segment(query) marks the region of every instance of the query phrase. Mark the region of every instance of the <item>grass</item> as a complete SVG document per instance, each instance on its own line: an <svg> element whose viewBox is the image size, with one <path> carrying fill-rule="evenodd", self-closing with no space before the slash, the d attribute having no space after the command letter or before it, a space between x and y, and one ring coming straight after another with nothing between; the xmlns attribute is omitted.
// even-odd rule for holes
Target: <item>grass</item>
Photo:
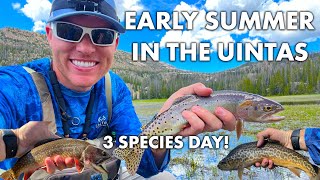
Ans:
<svg viewBox="0 0 320 180"><path fill-rule="evenodd" d="M267 98L269 98L278 102L282 104L319 104L320 102L320 94L311 94L309 95L298 95L280 96L271 96Z"/></svg>
<svg viewBox="0 0 320 180"><path fill-rule="evenodd" d="M249 123L253 126L252 127L243 129L245 130L244 134L249 135L255 135L262 130L266 128L273 128L285 130L301 128L314 127L320 127L320 105L314 104L307 104L303 105L284 105L285 110L281 112L280 111L277 115L285 116L287 118L279 122L273 123L262 123L257 125L256 123Z"/></svg>
<svg viewBox="0 0 320 180"><path fill-rule="evenodd" d="M187 158L175 157L177 158L172 158L170 163L172 164L170 165L177 164L183 164L185 168L186 172L186 176L190 178L191 177L194 175L195 175L196 171L200 168L200 164L197 160L192 157L191 158Z"/></svg>

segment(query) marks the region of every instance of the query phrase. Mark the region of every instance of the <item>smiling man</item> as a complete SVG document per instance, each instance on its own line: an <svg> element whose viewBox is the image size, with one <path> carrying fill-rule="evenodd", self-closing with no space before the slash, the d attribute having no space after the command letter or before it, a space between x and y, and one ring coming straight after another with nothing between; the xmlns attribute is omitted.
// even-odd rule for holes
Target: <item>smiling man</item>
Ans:
<svg viewBox="0 0 320 180"><path fill-rule="evenodd" d="M46 58L34 61L21 65L4 67L0 67L0 160L0 169L10 169L16 162L16 157L20 157L29 150L38 142L45 139L56 137L67 137L81 139L95 139L110 134L115 134L117 139L122 135L139 135L141 131L141 124L133 108L130 92L122 79L110 70L119 40L119 34L126 32L117 19L114 0L54 0L46 29L46 34L52 53L52 60ZM189 111L185 111L183 115L190 125L183 129L179 134L184 136L195 135L205 131L213 131L223 128L229 130L233 130L235 126L235 119L231 113L221 108L217 108L214 114L200 107L196 107ZM150 177L162 171L167 167L169 160L169 150L163 149L153 149L147 148L144 154L137 173L145 177ZM199 83L181 89L172 95L166 102L159 113L169 108L176 98L189 94L197 94L203 96L211 95L212 90ZM76 158L63 158L58 155L54 157L47 157L45 161L46 171L51 174L57 169L61 170L67 168L76 166L79 170L80 166ZM93 174L89 173L90 178L98 178ZM83 179L89 179L82 172ZM105 95L112 91L112 96Z"/></svg>

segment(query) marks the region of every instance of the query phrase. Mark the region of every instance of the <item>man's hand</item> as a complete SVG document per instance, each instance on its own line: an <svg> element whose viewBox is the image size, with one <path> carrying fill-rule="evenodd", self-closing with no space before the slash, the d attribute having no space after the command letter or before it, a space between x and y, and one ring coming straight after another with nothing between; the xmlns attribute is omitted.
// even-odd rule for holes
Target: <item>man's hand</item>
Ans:
<svg viewBox="0 0 320 180"><path fill-rule="evenodd" d="M190 111L187 110L182 112L182 116L189 122L189 126L185 127L178 135L185 136L196 135L203 132L210 131L215 131L221 129L225 129L231 131L235 129L236 120L233 114L221 107L215 109L214 114L211 112L203 108L198 106L194 106ZM213 92L212 89L206 87L201 83L197 83L180 89L176 92L170 96L161 109L160 108L159 114L170 108L173 103L176 99L185 95L189 95L194 94L201 96L209 96ZM152 149L152 151L157 165L159 168L161 164L165 155L165 149Z"/></svg>
<svg viewBox="0 0 320 180"><path fill-rule="evenodd" d="M195 106L190 110L183 111L182 116L188 121L190 126L186 127L178 134L184 136L196 135L203 132L210 131L215 131L221 129L223 129L231 131L235 129L236 120L232 113L228 111L221 107L216 108L213 113L199 106ZM161 113L168 109L176 99L185 95L195 94L201 96L209 96L213 92L212 89L206 87L201 83L197 83L192 85L182 88L170 96L168 100L165 102L164 106L160 109L159 113Z"/></svg>
<svg viewBox="0 0 320 180"><path fill-rule="evenodd" d="M45 170L50 174L53 174L58 168L58 170L62 170L66 168L71 168L75 166L79 173L81 171L83 167L80 163L79 160L69 157L68 158L64 158L59 155L56 156L52 158L48 157L45 160L45 167L41 167ZM24 174L24 178L27 179L35 172L33 171L29 171Z"/></svg>
<svg viewBox="0 0 320 180"><path fill-rule="evenodd" d="M19 128L13 130L18 139L18 148L16 157L20 157L27 152L33 148L35 144L43 140L53 138L58 138L60 137L56 135L49 131L47 122L39 121L31 121Z"/></svg>
<svg viewBox="0 0 320 180"><path fill-rule="evenodd" d="M33 148L35 144L43 140L53 138L58 138L60 137L54 134L48 129L48 125L47 122L41 121L31 121L29 122L18 129L13 130L18 139L18 151L16 156L19 157L21 156ZM60 155L51 158L49 157L48 156L45 160L45 168L47 172L51 174L55 172L57 168L58 169L60 170L76 166L79 172L82 169L81 165L77 159L70 158L62 158ZM26 172L26 177L28 177L35 171L31 171L27 173Z"/></svg>
<svg viewBox="0 0 320 180"><path fill-rule="evenodd" d="M269 128L257 134L257 140L258 138L257 147L261 147L263 145L265 138L276 141L279 141L280 144L288 148L293 149L292 145L291 138L292 131L284 131L276 129ZM255 163L255 166L260 167L260 166L264 167L268 167L270 169L274 168L274 165L272 161L267 159L265 157L261 163L259 162Z"/></svg>

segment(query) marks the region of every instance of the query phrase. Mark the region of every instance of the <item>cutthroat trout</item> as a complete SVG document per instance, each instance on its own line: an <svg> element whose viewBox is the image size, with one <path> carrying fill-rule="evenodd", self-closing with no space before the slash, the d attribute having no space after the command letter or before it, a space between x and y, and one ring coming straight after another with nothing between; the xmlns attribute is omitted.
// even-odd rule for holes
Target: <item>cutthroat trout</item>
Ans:
<svg viewBox="0 0 320 180"><path fill-rule="evenodd" d="M182 111L191 109L194 106L200 106L212 112L217 106L223 107L233 113L237 120L236 130L238 139L242 131L243 121L258 122L273 122L283 120L284 116L274 116L274 114L284 109L280 104L259 95L236 91L216 91L216 92L207 97L203 97L195 95L188 95L178 98L169 109L155 117L154 120L145 125L140 136L159 136L174 135L180 132L188 123L182 116ZM131 149L116 149L112 152L114 156L120 159L125 160L128 172L133 175L137 171L144 149L141 149L138 144Z"/></svg>
<svg viewBox="0 0 320 180"><path fill-rule="evenodd" d="M12 168L0 175L4 180L11 180L18 179L19 175L28 171L36 170L41 167L45 166L45 158L49 157L53 157L60 154L63 158L70 157L75 158L79 160L82 166L91 167L95 170L102 173L107 173L100 165L111 157L107 152L101 149L97 148L93 145L85 141L77 139L65 138L55 140L38 146L34 148L20 158L19 158L17 162Z"/></svg>
<svg viewBox="0 0 320 180"><path fill-rule="evenodd" d="M318 173L318 167L311 164L308 160L308 158L300 154L293 150L287 148L283 146L276 142L270 142L266 143L263 147L257 148L257 142L250 142L252 143L247 143L240 145L235 148L223 159L219 162L218 167L221 170L229 171L232 170L238 170L238 177L242 180L242 176L244 168L247 168L253 165L257 162L261 162L265 158L272 160L275 165L287 168L295 174L300 177L300 170L304 171L310 178L315 180L319 178L317 177Z"/></svg>

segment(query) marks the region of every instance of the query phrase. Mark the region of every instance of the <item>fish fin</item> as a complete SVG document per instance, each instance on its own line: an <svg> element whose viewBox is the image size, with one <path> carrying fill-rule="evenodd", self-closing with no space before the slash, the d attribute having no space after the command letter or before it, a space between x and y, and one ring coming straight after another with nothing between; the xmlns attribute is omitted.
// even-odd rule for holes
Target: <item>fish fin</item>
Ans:
<svg viewBox="0 0 320 180"><path fill-rule="evenodd" d="M239 168L238 171L238 176L240 180L242 180L243 172L244 168Z"/></svg>
<svg viewBox="0 0 320 180"><path fill-rule="evenodd" d="M126 157L134 150L129 148L123 149L117 148L112 152L113 154L117 159L124 160L125 158Z"/></svg>
<svg viewBox="0 0 320 180"><path fill-rule="evenodd" d="M0 179L1 178L5 180L13 180L17 179L17 178L13 170L11 169L10 169L6 171L0 175Z"/></svg>
<svg viewBox="0 0 320 180"><path fill-rule="evenodd" d="M315 175L309 171L307 174L309 176L310 180L319 180L320 178L320 171L318 166L312 164L312 166L316 175Z"/></svg>
<svg viewBox="0 0 320 180"><path fill-rule="evenodd" d="M113 155L119 159L121 159L125 161L126 162L126 166L129 173L129 174L134 175L136 172L139 166L142 156L144 152L144 149L141 149L139 145L137 144L131 149L125 148L127 149L122 149L118 148L113 151Z"/></svg>
<svg viewBox="0 0 320 180"><path fill-rule="evenodd" d="M81 173L84 171L85 167L85 166L81 164L79 167L79 169L77 170L80 174Z"/></svg>
<svg viewBox="0 0 320 180"><path fill-rule="evenodd" d="M74 159L76 168L78 172L78 173L82 173L84 169L84 166L82 162L81 164L83 157L81 157L80 160L79 160L75 158Z"/></svg>
<svg viewBox="0 0 320 180"><path fill-rule="evenodd" d="M238 141L241 136L243 129L243 121L244 120L240 119L238 120L237 120L236 124L236 128L237 140L238 138Z"/></svg>
<svg viewBox="0 0 320 180"><path fill-rule="evenodd" d="M242 109L243 108L249 106L250 106L254 103L253 102L252 100L246 100L239 105Z"/></svg>
<svg viewBox="0 0 320 180"><path fill-rule="evenodd" d="M94 169L95 170L103 174L108 174L109 172L100 165L92 164L91 165Z"/></svg>
<svg viewBox="0 0 320 180"><path fill-rule="evenodd" d="M298 169L293 167L288 167L289 170L297 176L300 177L301 170Z"/></svg>

